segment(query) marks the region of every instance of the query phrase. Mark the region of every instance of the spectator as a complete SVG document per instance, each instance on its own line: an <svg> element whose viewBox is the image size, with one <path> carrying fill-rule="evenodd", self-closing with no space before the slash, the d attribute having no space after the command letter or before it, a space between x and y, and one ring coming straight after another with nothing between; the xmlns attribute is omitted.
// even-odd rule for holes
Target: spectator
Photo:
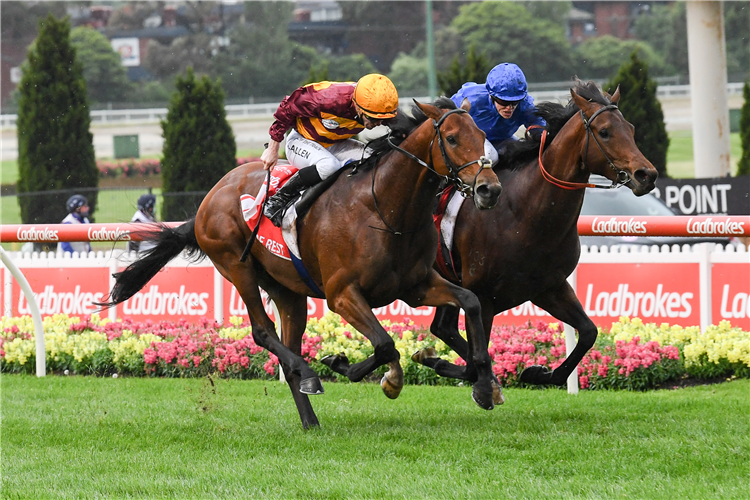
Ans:
<svg viewBox="0 0 750 500"><path fill-rule="evenodd" d="M89 212L89 207L87 199L79 193L70 197L66 203L66 207L69 213L62 221L63 224L86 224L90 223L88 218ZM91 246L89 242L62 242L59 247L63 253L67 252L74 253L72 252L87 253L91 251Z"/></svg>
<svg viewBox="0 0 750 500"><path fill-rule="evenodd" d="M156 199L155 195L148 193L139 197L137 204L137 210L131 219L131 223L155 223L155 211ZM128 242L128 251L137 252L144 252L156 246L156 243L152 241L144 241L140 242L132 240Z"/></svg>

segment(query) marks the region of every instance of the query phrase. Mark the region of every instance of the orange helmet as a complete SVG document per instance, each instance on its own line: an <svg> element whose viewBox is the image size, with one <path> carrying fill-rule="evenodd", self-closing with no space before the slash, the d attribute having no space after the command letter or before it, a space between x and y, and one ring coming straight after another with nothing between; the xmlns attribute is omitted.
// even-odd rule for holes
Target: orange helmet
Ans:
<svg viewBox="0 0 750 500"><path fill-rule="evenodd" d="M361 78L357 83L353 96L354 103L368 116L375 119L385 119L395 117L398 106L398 93L392 81L386 76L379 74L368 74Z"/></svg>

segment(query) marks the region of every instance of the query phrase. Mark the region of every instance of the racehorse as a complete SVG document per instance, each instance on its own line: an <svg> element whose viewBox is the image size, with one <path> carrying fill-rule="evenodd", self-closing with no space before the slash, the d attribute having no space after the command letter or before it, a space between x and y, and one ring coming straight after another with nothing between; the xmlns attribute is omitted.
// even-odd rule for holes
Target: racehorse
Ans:
<svg viewBox="0 0 750 500"><path fill-rule="evenodd" d="M432 221L432 204L442 178L456 184L481 211L495 206L502 188L487 158L482 157L484 136L465 110L458 109L447 99L432 104L417 104L409 118L403 111L390 127L405 136L399 146L388 137L380 146L389 151L373 155L369 172L363 164L355 175L342 175L315 201L297 226L298 242L302 263L332 309L368 338L374 347L374 356L353 365L342 354L324 359L326 365L357 382L380 366L388 363L389 369L380 383L387 397L397 398L404 384L398 349L371 310L401 299L413 307L428 305L452 305L466 310L469 342L467 353L474 365L472 398L481 408L492 409L494 380L476 295L440 277L433 267L438 236ZM118 274L106 307L125 301L139 291L163 266L185 249L198 257L207 255L221 274L235 286L247 307L255 342L278 357L290 387L304 428L320 425L307 396L324 393L320 379L301 356L301 345L307 317L307 296L319 295L302 279L293 264L270 253L263 245L252 245L246 261L241 257L253 233L241 215L240 195L259 192L265 176L261 162L252 162L233 169L212 188L201 204L194 219L173 229L159 228L156 247ZM282 330L281 340L276 336L274 324L264 310L259 288L263 288L278 307Z"/></svg>
<svg viewBox="0 0 750 500"><path fill-rule="evenodd" d="M446 278L476 293L480 301L487 344L495 315L529 301L578 330L578 343L564 362L552 371L540 365L528 366L519 377L524 383L562 385L597 339L597 328L585 312L567 278L577 265L580 255L580 246L577 223L590 174L600 174L612 181L611 187L628 186L637 197L652 191L658 173L634 143L634 128L618 111L619 87L612 96L603 94L594 83L577 81L571 92L572 99L566 107L555 103L539 103L538 110L548 123L548 129L540 140L519 141L509 147L505 161L495 166L504 189L499 205L493 211L479 212L465 202L458 213L452 247L453 271L443 267ZM443 340L462 357L468 353L467 343L458 333L459 312L456 307L439 307L431 326L432 333ZM434 368L439 375L464 379L465 368L435 357L433 349L414 353L412 359Z"/></svg>

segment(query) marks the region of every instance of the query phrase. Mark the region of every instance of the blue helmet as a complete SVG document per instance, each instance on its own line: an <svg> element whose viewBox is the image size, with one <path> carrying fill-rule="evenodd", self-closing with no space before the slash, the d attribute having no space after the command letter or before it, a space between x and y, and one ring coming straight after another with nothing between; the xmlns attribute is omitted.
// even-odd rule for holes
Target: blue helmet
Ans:
<svg viewBox="0 0 750 500"><path fill-rule="evenodd" d="M156 203L156 199L155 195L148 193L150 194L145 194L139 197L137 204L138 209L144 212L153 213L154 208Z"/></svg>
<svg viewBox="0 0 750 500"><path fill-rule="evenodd" d="M503 63L494 67L487 76L486 87L491 96L507 101L518 101L525 98L527 94L527 84L525 76L521 69L516 64L510 63Z"/></svg>
<svg viewBox="0 0 750 500"><path fill-rule="evenodd" d="M77 194L72 196L68 199L66 203L66 207L69 213L73 213L74 212L81 207L88 204L87 200L83 195Z"/></svg>

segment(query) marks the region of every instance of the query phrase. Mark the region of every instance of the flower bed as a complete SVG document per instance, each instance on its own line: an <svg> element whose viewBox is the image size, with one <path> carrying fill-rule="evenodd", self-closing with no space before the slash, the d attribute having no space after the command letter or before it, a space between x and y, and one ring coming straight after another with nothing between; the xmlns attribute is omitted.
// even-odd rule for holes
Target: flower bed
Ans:
<svg viewBox="0 0 750 500"><path fill-rule="evenodd" d="M100 178L111 178L130 177L159 175L161 172L160 160L156 159L134 159L114 160L98 160L97 163ZM251 161L257 160L259 158L249 157L237 158L237 164L238 166Z"/></svg>
<svg viewBox="0 0 750 500"><path fill-rule="evenodd" d="M278 376L278 358L255 344L248 321L232 317L227 327L204 318L199 324L160 322L136 323L127 318L113 322L95 315L80 318L56 315L44 319L47 369L55 373L102 374L116 373L140 376L191 377L214 373L224 377L243 378L270 378ZM724 321L701 334L698 329L666 325L644 324L638 319L622 318L609 332L601 332L593 349L589 351L578 366L579 383L582 389L613 389L644 390L686 375L699 378L750 377L750 334ZM489 350L495 373L505 386L519 386L518 376L525 367L536 364L555 369L565 358L565 341L561 325L540 322L521 327L507 326L493 328ZM319 362L325 355L344 353L353 364L373 354L373 348L367 339L332 312L320 319L310 319L303 337L302 356L322 377L344 379ZM400 354L407 384L457 384L456 380L439 377L434 371L411 361L410 355L418 349L434 347L441 358L460 364L465 363L442 342L423 329L409 322L393 324L386 321L383 326L391 335ZM35 344L31 317L3 318L0 322L0 369L4 372L33 372L35 365ZM382 366L377 373L382 374L387 368Z"/></svg>

